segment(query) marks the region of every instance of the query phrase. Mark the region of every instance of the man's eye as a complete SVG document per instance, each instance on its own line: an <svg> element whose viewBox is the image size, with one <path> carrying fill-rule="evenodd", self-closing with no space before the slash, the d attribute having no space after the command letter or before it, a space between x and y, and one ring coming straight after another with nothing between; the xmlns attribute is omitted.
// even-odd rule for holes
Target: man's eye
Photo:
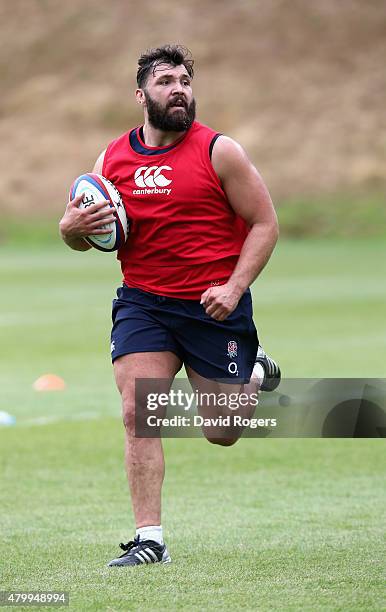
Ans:
<svg viewBox="0 0 386 612"><path fill-rule="evenodd" d="M183 80L183 84L186 86L190 86L190 81L185 80L184 82Z"/></svg>
<svg viewBox="0 0 386 612"><path fill-rule="evenodd" d="M161 81L161 84L166 85L170 82L166 79L165 79Z"/></svg>

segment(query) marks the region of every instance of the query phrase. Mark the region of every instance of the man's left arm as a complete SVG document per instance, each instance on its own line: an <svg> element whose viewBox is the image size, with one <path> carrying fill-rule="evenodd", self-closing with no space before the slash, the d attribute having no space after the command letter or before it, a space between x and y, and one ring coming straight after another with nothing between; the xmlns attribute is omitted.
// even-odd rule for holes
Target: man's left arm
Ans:
<svg viewBox="0 0 386 612"><path fill-rule="evenodd" d="M232 208L250 226L250 230L245 240L236 266L231 276L226 284L208 289L202 294L201 301L207 313L215 319L221 321L225 319L236 307L241 297L246 290L258 276L268 261L278 239L278 226L277 217L268 191L261 177L240 145L228 137L220 136L215 143L212 154L212 163Z"/></svg>

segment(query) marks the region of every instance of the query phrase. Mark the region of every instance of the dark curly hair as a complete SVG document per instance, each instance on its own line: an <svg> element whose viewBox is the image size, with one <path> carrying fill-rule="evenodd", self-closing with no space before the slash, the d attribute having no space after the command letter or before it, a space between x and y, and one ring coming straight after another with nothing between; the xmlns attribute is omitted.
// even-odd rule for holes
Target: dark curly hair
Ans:
<svg viewBox="0 0 386 612"><path fill-rule="evenodd" d="M186 47L176 44L168 44L160 47L148 50L142 54L138 61L137 82L139 88L143 88L145 85L150 71L154 75L156 67L162 64L166 64L174 66L184 65L189 75L192 79L194 74L193 67L194 61L192 58L191 52Z"/></svg>

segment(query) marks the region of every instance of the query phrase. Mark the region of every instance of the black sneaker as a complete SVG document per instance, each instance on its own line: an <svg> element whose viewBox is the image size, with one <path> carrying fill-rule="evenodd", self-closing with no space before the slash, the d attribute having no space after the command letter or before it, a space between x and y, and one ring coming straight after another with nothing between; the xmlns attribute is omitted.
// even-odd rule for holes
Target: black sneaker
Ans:
<svg viewBox="0 0 386 612"><path fill-rule="evenodd" d="M271 358L267 356L265 352L261 346L259 346L258 351L256 357L255 363L260 363L263 367L265 374L264 379L260 387L260 390L265 391L271 391L275 390L278 386L280 382L281 378L281 372L279 367L277 363Z"/></svg>
<svg viewBox="0 0 386 612"><path fill-rule="evenodd" d="M145 564L150 564L159 562L164 563L170 563L171 559L166 547L166 545L162 545L152 540L141 540L139 535L126 544L121 543L120 548L125 551L122 555L112 560L108 565L109 567L116 566L131 566Z"/></svg>

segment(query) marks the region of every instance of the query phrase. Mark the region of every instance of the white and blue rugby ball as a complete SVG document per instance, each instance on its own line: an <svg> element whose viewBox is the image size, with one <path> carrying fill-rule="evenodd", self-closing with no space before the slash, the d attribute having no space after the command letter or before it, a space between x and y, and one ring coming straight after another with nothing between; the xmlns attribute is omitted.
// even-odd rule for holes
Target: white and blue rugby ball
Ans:
<svg viewBox="0 0 386 612"><path fill-rule="evenodd" d="M114 185L107 178L95 173L87 173L78 177L71 186L69 196L71 201L78 196L83 195L83 199L79 207L86 208L93 204L107 200L109 206L115 210L117 214L115 222L104 225L103 229L111 229L110 234L90 235L84 238L89 244L99 250L107 252L115 251L125 244L129 230L129 225L121 195Z"/></svg>

